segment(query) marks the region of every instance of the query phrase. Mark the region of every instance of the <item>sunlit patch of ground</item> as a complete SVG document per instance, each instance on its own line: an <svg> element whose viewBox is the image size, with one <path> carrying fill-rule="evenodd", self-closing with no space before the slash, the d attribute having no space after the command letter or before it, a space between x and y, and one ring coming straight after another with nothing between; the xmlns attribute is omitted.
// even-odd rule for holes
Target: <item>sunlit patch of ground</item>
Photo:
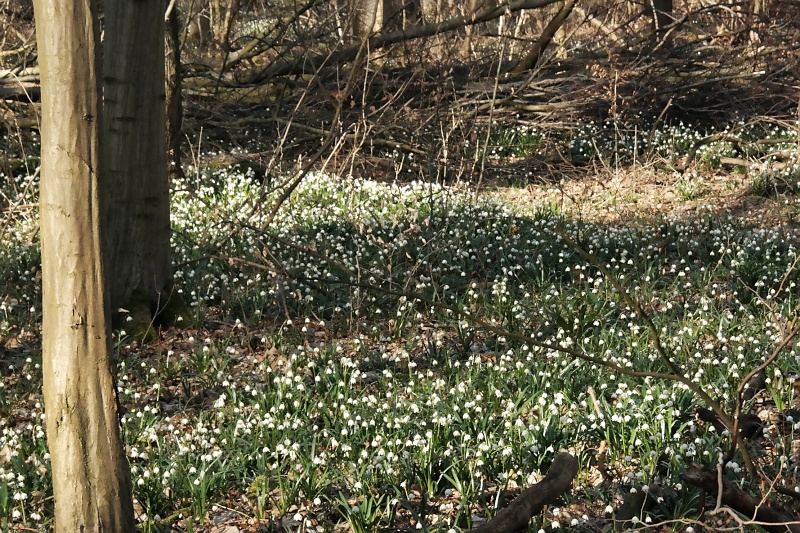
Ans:
<svg viewBox="0 0 800 533"><path fill-rule="evenodd" d="M553 182L535 182L523 187L496 187L490 193L521 209L540 209L544 206L594 223L615 224L646 223L665 217L683 218L711 214L725 218L734 217L760 227L796 227L800 219L800 198L787 194L758 195L753 192L752 178L741 172L726 171L680 172L642 166L611 171L601 168L594 172L582 172L565 173L563 179Z"/></svg>

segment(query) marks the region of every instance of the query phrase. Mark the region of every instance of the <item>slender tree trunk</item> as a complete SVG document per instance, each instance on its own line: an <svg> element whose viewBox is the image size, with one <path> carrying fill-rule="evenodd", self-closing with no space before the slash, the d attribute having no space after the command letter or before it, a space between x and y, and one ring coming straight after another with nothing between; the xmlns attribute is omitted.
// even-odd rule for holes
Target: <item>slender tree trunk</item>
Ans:
<svg viewBox="0 0 800 533"><path fill-rule="evenodd" d="M99 57L100 36L97 4L91 0L35 0L35 9L42 91L42 176L40 200L43 300L43 372L47 438L51 459L55 509L55 532L134 532L134 525L129 468L124 453L110 363L110 345L101 235L101 211L98 183L104 176L99 140L101 117Z"/></svg>
<svg viewBox="0 0 800 533"><path fill-rule="evenodd" d="M205 10L201 10L193 14L190 10L186 14L186 19L183 43L185 45L192 45L198 47L205 47L213 42L213 36L211 20Z"/></svg>
<svg viewBox="0 0 800 533"><path fill-rule="evenodd" d="M154 313L163 307L168 299L172 281L170 254L169 192L166 134L164 13L168 4L163 0L116 0L106 3L105 21L103 149L107 164L105 186L102 191L105 207L108 287L112 311L130 304L133 295L135 304L145 301Z"/></svg>
<svg viewBox="0 0 800 533"><path fill-rule="evenodd" d="M673 22L672 16L673 4L673 0L647 0L648 4L648 9L651 13L656 31L659 31L668 25Z"/></svg>
<svg viewBox="0 0 800 533"><path fill-rule="evenodd" d="M566 0L560 9L554 17L548 24L540 36L526 55L511 71L515 74L523 73L537 65L542 55L572 11L575 4L575 0Z"/></svg>
<svg viewBox="0 0 800 533"><path fill-rule="evenodd" d="M437 10L436 0L419 0L419 6L421 18L423 23L433 22L436 20Z"/></svg>
<svg viewBox="0 0 800 533"><path fill-rule="evenodd" d="M214 45L221 46L223 42L226 29L226 21L231 7L226 0L210 0L209 2L211 30Z"/></svg>
<svg viewBox="0 0 800 533"><path fill-rule="evenodd" d="M422 14L423 22L428 23L439 22L451 17L456 16L456 11L458 11L459 4L453 0L420 0L420 9Z"/></svg>
<svg viewBox="0 0 800 533"><path fill-rule="evenodd" d="M471 25L465 28L465 35L461 51L462 57L466 60L468 60L470 56L472 48L472 41L475 28ZM464 5L466 11L465 16L469 17L474 16L478 9L479 0L467 0Z"/></svg>
<svg viewBox="0 0 800 533"><path fill-rule="evenodd" d="M181 162L182 152L181 144L182 140L182 124L183 120L182 103L182 76L180 30L180 13L177 4L172 7L167 19L166 44L166 118L167 142L169 162L169 178L184 178Z"/></svg>
<svg viewBox="0 0 800 533"><path fill-rule="evenodd" d="M223 53L225 57L230 53L231 47L230 40L234 22L239 13L240 7L240 0L230 0L230 5L227 7L223 23L222 38L220 42Z"/></svg>
<svg viewBox="0 0 800 533"><path fill-rule="evenodd" d="M383 29L385 21L385 11L384 0L354 0L354 28L353 28L355 35L363 39L367 38L373 34L380 33Z"/></svg>

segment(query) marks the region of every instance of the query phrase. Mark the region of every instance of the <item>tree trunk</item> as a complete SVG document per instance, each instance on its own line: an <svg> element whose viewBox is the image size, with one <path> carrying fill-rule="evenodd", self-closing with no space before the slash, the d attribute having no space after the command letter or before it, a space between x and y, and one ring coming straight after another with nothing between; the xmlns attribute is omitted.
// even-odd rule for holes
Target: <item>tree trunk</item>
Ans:
<svg viewBox="0 0 800 533"><path fill-rule="evenodd" d="M107 232L105 236L109 296L112 312L125 305L147 303L153 315L165 306L171 287L169 192L166 135L164 14L166 7L165 0L146 0L128 1L118 0L107 3L105 15L104 94L103 149L107 164L102 191Z"/></svg>
<svg viewBox="0 0 800 533"><path fill-rule="evenodd" d="M472 49L472 43L475 27L471 25L465 28L465 34L462 46L461 53L463 60L469 60ZM464 15L471 18L477 12L479 0L467 0L464 4L465 11Z"/></svg>
<svg viewBox="0 0 800 533"><path fill-rule="evenodd" d="M167 143L169 158L169 178L183 178L184 174L181 163L182 151L181 145L182 141L182 125L183 121L182 100L182 76L180 30L180 13L177 5L174 5L168 15L165 47L166 45L166 121Z"/></svg>
<svg viewBox="0 0 800 533"><path fill-rule="evenodd" d="M192 15L191 11L187 12L187 18L185 26L184 39L184 45L190 45L203 48L212 43L213 37L211 20L205 10L201 10ZM173 9L177 9L177 4Z"/></svg>
<svg viewBox="0 0 800 533"><path fill-rule="evenodd" d="M423 23L427 23L436 22L438 18L438 4L437 0L420 0L419 5L421 16Z"/></svg>
<svg viewBox="0 0 800 533"><path fill-rule="evenodd" d="M540 36L526 55L511 71L515 74L519 74L531 69L537 65L543 53L574 8L575 0L566 0L562 7L555 16L548 24Z"/></svg>
<svg viewBox="0 0 800 533"><path fill-rule="evenodd" d="M42 153L40 205L42 256L43 312L43 372L47 438L51 459L55 509L55 529L56 533L94 532L134 532L134 520L129 469L122 442L110 361L110 342L104 277L98 181L105 176L98 138L101 119L99 56L100 36L97 4L91 0L38 0L34 1L42 88Z"/></svg>
<svg viewBox="0 0 800 533"><path fill-rule="evenodd" d="M226 8L223 0L210 0L209 4L211 28L211 32L213 36L213 43L216 45L222 42L222 37L224 25Z"/></svg>
<svg viewBox="0 0 800 533"><path fill-rule="evenodd" d="M354 5L353 30L355 35L363 39L369 38L370 36L382 32L385 21L385 9L384 0L354 0Z"/></svg>
<svg viewBox="0 0 800 533"><path fill-rule="evenodd" d="M668 25L673 22L672 16L673 6L673 0L647 0L649 10L653 19L656 31L660 31Z"/></svg>
<svg viewBox="0 0 800 533"><path fill-rule="evenodd" d="M456 16L457 4L452 0L420 0L420 9L424 23L432 23L441 21L451 17Z"/></svg>
<svg viewBox="0 0 800 533"><path fill-rule="evenodd" d="M240 8L240 4L239 0L231 0L229 5L226 10L223 24L223 28L220 43L225 58L230 53L231 47L230 39L235 19L239 12Z"/></svg>

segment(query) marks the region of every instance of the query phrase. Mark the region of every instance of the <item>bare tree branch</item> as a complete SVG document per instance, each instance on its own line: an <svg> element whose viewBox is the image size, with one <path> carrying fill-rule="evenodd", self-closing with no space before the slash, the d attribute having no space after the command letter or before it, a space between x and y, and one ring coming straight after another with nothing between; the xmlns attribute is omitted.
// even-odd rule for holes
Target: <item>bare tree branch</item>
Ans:
<svg viewBox="0 0 800 533"><path fill-rule="evenodd" d="M537 9L555 3L561 0L515 0L507 4L488 8L468 16L464 15L455 17L439 22L416 26L403 30L377 35L369 39L367 48L372 51L384 48L390 45L419 38L428 37L496 19L507 13L528 9ZM331 65L343 63L354 59L363 45L360 44L343 48L331 54L324 54L287 61L277 62L255 74L249 82L254 83L276 76L316 72L320 63L324 61Z"/></svg>

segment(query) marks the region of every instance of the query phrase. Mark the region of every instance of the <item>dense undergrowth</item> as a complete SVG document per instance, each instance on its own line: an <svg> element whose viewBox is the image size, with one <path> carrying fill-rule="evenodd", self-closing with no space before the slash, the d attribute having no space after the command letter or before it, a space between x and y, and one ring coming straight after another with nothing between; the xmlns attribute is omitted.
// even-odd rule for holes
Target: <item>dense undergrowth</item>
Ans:
<svg viewBox="0 0 800 533"><path fill-rule="evenodd" d="M293 531L464 530L489 517L520 489L538 480L559 450L573 451L582 464L573 491L532 521L529 530L604 527L627 494L658 490L657 504L636 513L634 525L661 524L680 530L696 527L702 495L678 478L691 461L714 465L730 437L695 418L696 407L708 407L683 384L625 372L668 373L645 324L607 276L612 275L652 318L662 344L683 373L729 410L740 379L769 355L798 313L797 230L789 225L767 227L708 208L688 218L666 216L632 225L591 222L553 209L551 205L512 206L474 191L422 182L390 184L311 174L267 228L261 175L225 168L172 183L176 289L192 311L147 344L121 330L115 332L124 430L142 530L194 531L229 523L250 531L287 528ZM3 341L0 398L0 530L48 529L53 511L41 400L39 255L35 211L36 179L24 172L6 179L3 191L8 203L0 252L0 337ZM760 470L779 487L800 493L797 413L800 354L789 348L768 369L763 389L745 407L749 413L785 413L782 421L769 423L747 446ZM798 171L794 162L751 174L755 193L762 179L772 180L762 194L780 194L794 204ZM702 136L680 129L658 132L651 154L682 158ZM724 141L704 146L697 160L709 170L719 165L719 157L744 156ZM497 143L506 154L539 146L527 129ZM745 475L739 455L725 466L726 477L747 489L758 482ZM605 265L605 274L563 238L567 236ZM569 350L614 365L616 369L568 354ZM581 137L569 139L570 148L582 150ZM630 164L618 141L615 154ZM781 130L789 146L797 139Z"/></svg>

